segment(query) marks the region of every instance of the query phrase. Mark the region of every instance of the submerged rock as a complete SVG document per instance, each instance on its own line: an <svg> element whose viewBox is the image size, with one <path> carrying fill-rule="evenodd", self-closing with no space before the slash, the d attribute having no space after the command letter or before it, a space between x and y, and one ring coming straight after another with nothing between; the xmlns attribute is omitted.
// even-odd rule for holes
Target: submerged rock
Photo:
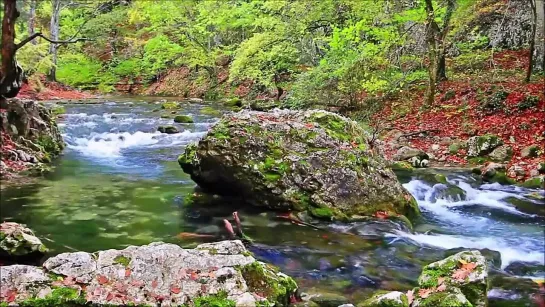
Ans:
<svg viewBox="0 0 545 307"><path fill-rule="evenodd" d="M192 117L187 115L178 115L174 117L174 122L177 123L192 123L194 122Z"/></svg>
<svg viewBox="0 0 545 307"><path fill-rule="evenodd" d="M174 134L179 132L179 130L174 126L166 125L168 126L159 126L157 130L162 133L170 134Z"/></svg>
<svg viewBox="0 0 545 307"><path fill-rule="evenodd" d="M420 213L415 200L401 185L383 158L369 149L365 131L354 122L333 113L317 110L299 111L276 110L270 113L246 111L224 116L198 144L189 145L178 161L184 171L205 190L222 195L237 195L251 205L286 210L306 211L315 217L328 220L335 219L345 220L355 217L372 215L379 211L387 212L391 216L402 215L413 217Z"/></svg>
<svg viewBox="0 0 545 307"><path fill-rule="evenodd" d="M36 237L32 231L24 225L12 222L5 222L0 224L0 256L12 260L16 260L22 258L25 260L32 260L29 258L39 258L44 255L47 249L40 239Z"/></svg>
<svg viewBox="0 0 545 307"><path fill-rule="evenodd" d="M93 254L82 252L61 254L46 261L42 268L30 266L18 265L0 267L0 276L3 290L0 294L0 302L18 303L27 306L82 306L86 305L111 306L144 305L178 306L186 304L190 306L210 306L210 302L222 303L221 306L249 306L275 304L279 306L286 306L297 289L296 283L289 277L280 272L276 268L258 261L249 253L240 241L225 241L215 243L203 244L194 249L183 249L177 245L161 243L154 243L144 246L131 246L123 250L106 250Z"/></svg>

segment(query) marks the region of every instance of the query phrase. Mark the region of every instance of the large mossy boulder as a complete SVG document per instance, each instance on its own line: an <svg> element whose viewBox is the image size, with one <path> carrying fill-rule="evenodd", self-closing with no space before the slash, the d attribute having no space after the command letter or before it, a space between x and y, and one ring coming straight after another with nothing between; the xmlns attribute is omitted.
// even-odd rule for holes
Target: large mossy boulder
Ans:
<svg viewBox="0 0 545 307"><path fill-rule="evenodd" d="M409 307L408 299L406 294L398 291L394 291L390 292L381 293L381 292L377 293L372 297L362 303L358 304L357 307Z"/></svg>
<svg viewBox="0 0 545 307"><path fill-rule="evenodd" d="M12 222L5 222L0 224L0 258L5 258L11 261L23 260L24 261L33 259L31 258L39 259L48 250L38 237L28 228L24 225Z"/></svg>
<svg viewBox="0 0 545 307"><path fill-rule="evenodd" d="M402 215L411 218L420 214L416 201L401 185L385 160L370 149L367 143L367 133L356 123L336 114L319 110L299 111L277 110L270 113L244 110L238 113L225 115L198 144L189 145L178 161L185 173L190 174L192 179L204 189L220 195L236 195L251 205L283 210L307 211L314 217L328 220L335 219L344 220L372 215L379 211L387 212L391 216Z"/></svg>
<svg viewBox="0 0 545 307"><path fill-rule="evenodd" d="M215 243L202 244L193 249L184 249L174 244L154 243L143 246L130 246L122 250L105 250L93 254L84 252L64 253L49 259L40 267L22 265L0 266L0 279L2 286L0 297L0 305L21 306L254 306L287 306L296 293L297 285L293 279L280 272L274 267L256 260L240 241L224 241Z"/></svg>

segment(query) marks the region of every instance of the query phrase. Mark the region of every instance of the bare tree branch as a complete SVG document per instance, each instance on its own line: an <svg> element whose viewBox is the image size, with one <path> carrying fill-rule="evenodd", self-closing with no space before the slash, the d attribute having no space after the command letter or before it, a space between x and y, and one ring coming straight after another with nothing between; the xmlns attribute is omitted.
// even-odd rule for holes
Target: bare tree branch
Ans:
<svg viewBox="0 0 545 307"><path fill-rule="evenodd" d="M51 40L51 39L43 35L42 33L38 32L24 39L19 43L15 45L15 50L18 50L29 42L38 37L42 37L45 40L51 43L56 44L64 44L75 43L81 41L91 41L94 39L84 38L78 38L60 41Z"/></svg>

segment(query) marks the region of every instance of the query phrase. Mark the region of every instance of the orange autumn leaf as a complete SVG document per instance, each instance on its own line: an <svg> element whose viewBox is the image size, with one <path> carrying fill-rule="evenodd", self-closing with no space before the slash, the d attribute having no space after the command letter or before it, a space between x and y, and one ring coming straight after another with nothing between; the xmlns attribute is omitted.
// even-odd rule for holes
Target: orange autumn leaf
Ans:
<svg viewBox="0 0 545 307"><path fill-rule="evenodd" d="M433 291L433 289L419 289L418 295L422 298L427 298Z"/></svg>
<svg viewBox="0 0 545 307"><path fill-rule="evenodd" d="M469 276L471 272L468 270L462 269L458 269L452 274L452 278L458 281L463 281Z"/></svg>
<svg viewBox="0 0 545 307"><path fill-rule="evenodd" d="M381 219L385 219L389 217L389 216L388 212L384 211L378 211L373 215L377 218Z"/></svg>
<svg viewBox="0 0 545 307"><path fill-rule="evenodd" d="M467 270L471 272L477 267L477 264L475 263L469 262L471 263L467 263L462 265L462 269Z"/></svg>

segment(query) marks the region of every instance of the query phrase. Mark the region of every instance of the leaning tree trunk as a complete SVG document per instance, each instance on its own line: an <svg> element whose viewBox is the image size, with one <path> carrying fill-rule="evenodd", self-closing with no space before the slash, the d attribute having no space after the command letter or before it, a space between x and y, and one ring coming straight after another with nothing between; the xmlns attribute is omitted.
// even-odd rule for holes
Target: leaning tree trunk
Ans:
<svg viewBox="0 0 545 307"><path fill-rule="evenodd" d="M52 40L59 41L60 23L61 0L52 0L53 9L50 22L50 35ZM54 43L50 43L49 53L52 57L52 61L53 65L48 74L48 79L51 81L56 81L56 76L57 54L58 44Z"/></svg>
<svg viewBox="0 0 545 307"><path fill-rule="evenodd" d="M15 56L17 47L14 41L15 39L15 22L19 15L16 6L16 0L3 0L4 7L2 25L1 50L0 85L0 97L11 98L17 95L22 85L23 73L22 68L17 63Z"/></svg>

